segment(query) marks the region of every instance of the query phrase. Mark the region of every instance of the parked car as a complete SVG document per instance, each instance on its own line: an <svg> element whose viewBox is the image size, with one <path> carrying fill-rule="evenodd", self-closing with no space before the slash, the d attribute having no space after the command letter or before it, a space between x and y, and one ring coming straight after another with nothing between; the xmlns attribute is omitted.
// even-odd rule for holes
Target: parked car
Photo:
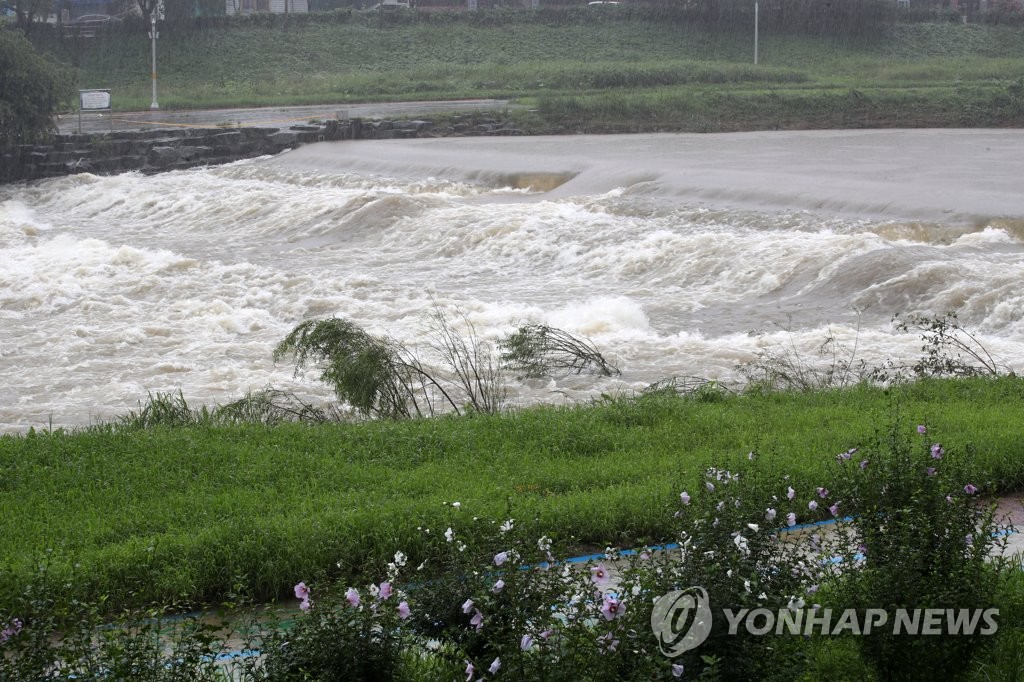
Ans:
<svg viewBox="0 0 1024 682"><path fill-rule="evenodd" d="M109 15L95 14L87 14L75 18L69 21L64 23L64 27L65 33L84 38L93 37L98 33L111 27L120 24L122 20L118 17Z"/></svg>
<svg viewBox="0 0 1024 682"><path fill-rule="evenodd" d="M410 0L385 0L382 2L376 3L359 11L366 13L377 12L383 12L407 10L412 9L414 5Z"/></svg>

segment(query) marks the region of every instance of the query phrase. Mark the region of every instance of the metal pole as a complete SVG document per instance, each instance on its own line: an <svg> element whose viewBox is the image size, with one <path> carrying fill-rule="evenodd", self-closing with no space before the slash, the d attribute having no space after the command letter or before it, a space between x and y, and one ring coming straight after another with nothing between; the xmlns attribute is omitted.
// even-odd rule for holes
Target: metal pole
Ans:
<svg viewBox="0 0 1024 682"><path fill-rule="evenodd" d="M757 66L758 58L758 3L754 2L754 62Z"/></svg>
<svg viewBox="0 0 1024 682"><path fill-rule="evenodd" d="M151 30L150 34L152 46L152 97L151 110L159 110L157 98L157 77L156 54L156 41L158 36L156 27L155 7L151 15Z"/></svg>

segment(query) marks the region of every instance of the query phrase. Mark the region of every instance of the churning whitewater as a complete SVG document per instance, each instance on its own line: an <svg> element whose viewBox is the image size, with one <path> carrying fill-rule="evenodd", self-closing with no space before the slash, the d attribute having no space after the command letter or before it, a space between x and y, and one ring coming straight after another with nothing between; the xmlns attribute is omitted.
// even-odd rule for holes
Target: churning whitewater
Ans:
<svg viewBox="0 0 1024 682"><path fill-rule="evenodd" d="M272 349L298 322L337 315L415 347L423 337L424 315L433 305L462 310L483 337L496 338L526 321L550 324L590 338L623 372L617 379L573 378L513 385L512 404L585 399L603 392L638 390L662 378L684 375L737 383L758 353L795 349L809 362L830 335L869 364L914 361L920 354L921 339L893 328L892 315L957 313L998 359L1019 373L1024 366L1024 131L837 131L812 133L407 140L312 145L272 158L158 175L77 176L0 188L0 432L104 421L135 407L151 392L181 391L190 403L224 403L270 385L316 401L331 399L313 373L293 378L291 365L272 363Z"/></svg>

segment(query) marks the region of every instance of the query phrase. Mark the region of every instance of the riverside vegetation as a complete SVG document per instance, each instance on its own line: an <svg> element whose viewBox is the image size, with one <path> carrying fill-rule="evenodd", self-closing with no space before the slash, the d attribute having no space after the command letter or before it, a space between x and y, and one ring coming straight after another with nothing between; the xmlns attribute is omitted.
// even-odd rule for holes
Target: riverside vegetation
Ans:
<svg viewBox="0 0 1024 682"><path fill-rule="evenodd" d="M423 11L382 15L344 9L322 14L201 19L174 23L162 29L159 50L161 107L166 108L220 107L460 98L508 98L523 106L511 110L518 128L530 133L588 132L719 131L783 128L986 126L1020 126L1024 121L1024 14L1011 1L985 17L996 23L961 24L958 17L937 13L914 15L875 11L884 3L848 2L850 16L821 16L796 0L762 10L758 65L753 65L751 3L728 3L731 12L713 17L664 5L543 8L539 10ZM112 87L114 107L123 110L147 109L150 101L149 43L144 26L130 21L92 40L62 39L38 26L31 34L40 48L76 65L79 87ZM869 8L875 14L858 14L858 8Z"/></svg>
<svg viewBox="0 0 1024 682"><path fill-rule="evenodd" d="M439 679L517 676L529 679L794 679L922 679L937 672L976 679L1015 679L1024 651L1024 582L1012 563L985 561L1002 528L981 496L1020 488L1024 478L1024 444L1020 439L1024 382L977 361L988 356L947 316L939 320L912 320L924 342L922 361L904 370L917 380L899 380L900 368L887 368L888 384L846 380L856 364L840 355L823 370L839 388L782 391L772 378L794 363L779 353L762 359L749 389L735 393L708 382L680 393L681 382L666 381L639 395L607 396L590 404L509 411L480 409L430 418L333 421L278 409L280 394L243 409L191 409L182 397L158 396L118 423L0 437L2 526L0 672L12 679L206 679L225 675L216 660L228 631L206 621L166 619L170 610L205 604L233 606L296 594L307 611L296 620L265 614L247 628L234 621L236 645L265 654L236 660L235 673L249 679ZM993 637L773 637L731 636L717 629L698 652L671 661L659 653L649 625L652 598L688 585L704 585L720 606L897 608L903 606L1000 608L999 632ZM489 349L457 318L436 314L440 356L411 357L344 321L301 324L277 349L300 363L318 360L340 397L357 384L345 375L374 358L366 377L414 366L430 390L455 395L467 358L486 358L514 373L580 368L556 352L601 357L586 341L526 327ZM843 540L829 546L816 536L788 541L779 529L851 514ZM566 569L559 559L600 546L621 574L614 587L593 571ZM676 540L686 550L625 552L614 548L642 547ZM862 569L834 572L829 556ZM461 392L455 406L471 404Z"/></svg>

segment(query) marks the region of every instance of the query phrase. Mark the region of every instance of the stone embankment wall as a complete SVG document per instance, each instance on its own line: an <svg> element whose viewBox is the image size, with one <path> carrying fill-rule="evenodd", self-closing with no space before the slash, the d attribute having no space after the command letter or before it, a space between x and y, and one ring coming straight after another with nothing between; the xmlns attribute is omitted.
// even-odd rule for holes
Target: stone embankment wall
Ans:
<svg viewBox="0 0 1024 682"><path fill-rule="evenodd" d="M153 173L205 165L215 165L263 155L270 155L305 144L323 141L477 135L507 135L522 134L511 123L475 116L455 117L441 127L428 120L329 120L322 123L292 126L288 128L181 128L56 135L52 143L43 145L23 145L0 153L0 182L47 178L85 172L97 174L114 174L127 171Z"/></svg>

